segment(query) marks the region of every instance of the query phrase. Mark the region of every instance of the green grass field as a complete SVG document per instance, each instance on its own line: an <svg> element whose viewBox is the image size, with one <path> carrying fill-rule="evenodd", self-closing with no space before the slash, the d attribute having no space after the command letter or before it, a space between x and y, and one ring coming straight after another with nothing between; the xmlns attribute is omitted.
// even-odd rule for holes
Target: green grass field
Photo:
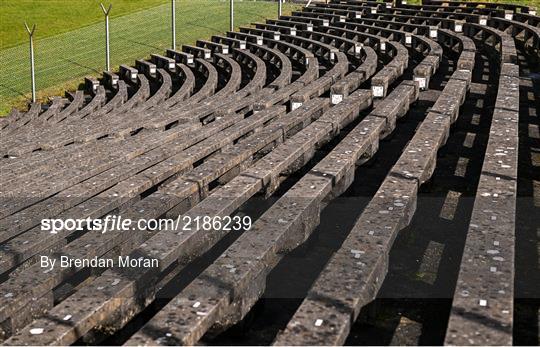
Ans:
<svg viewBox="0 0 540 347"><path fill-rule="evenodd" d="M27 16L29 24L37 23L35 47L36 73L36 81L39 99L44 100L49 96L63 94L63 90L76 88L84 75L100 75L104 65L104 34L103 15L96 0L78 0L74 1L60 0L23 1L17 0L2 0L2 8L0 20L2 27L2 47L9 47L0 50L0 73L2 77L0 84L0 114L5 114L14 106L19 107L24 106L29 96L30 86L27 36L22 24ZM113 67L124 63L133 64L135 59L146 57L151 53L161 52L170 47L170 0L112 0L113 6L112 13L117 17L111 18L111 63ZM212 35L229 30L229 2L221 0L177 0L177 45L191 43L200 38L208 38ZM277 4L273 2L244 0L235 2L235 24L239 26L277 16ZM284 10L289 11L300 6L286 4Z"/></svg>
<svg viewBox="0 0 540 347"><path fill-rule="evenodd" d="M39 37L43 38L66 32L101 21L103 16L99 6L100 0L77 0L73 1L59 0L1 0L0 23L0 34L2 38L0 49L12 47L27 41L27 35L22 24L26 21L30 24L36 24ZM167 0L112 0L113 6L111 17L118 17L133 12L167 3ZM103 0L104 5L109 1Z"/></svg>

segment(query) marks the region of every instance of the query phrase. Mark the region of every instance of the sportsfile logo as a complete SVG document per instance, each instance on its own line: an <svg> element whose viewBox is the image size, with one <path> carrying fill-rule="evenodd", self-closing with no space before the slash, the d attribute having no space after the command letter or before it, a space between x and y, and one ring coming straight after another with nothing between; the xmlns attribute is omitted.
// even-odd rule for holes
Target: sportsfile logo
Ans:
<svg viewBox="0 0 540 347"><path fill-rule="evenodd" d="M170 218L156 219L142 219L134 220L113 215L109 215L102 219L94 219L90 218L82 219L41 219L41 230L52 234L56 234L63 231L69 232L78 231L94 231L104 233L111 231L146 230L152 231L171 230L180 230L184 231L199 230L209 231L214 230L222 230L226 231L237 230L249 230L252 225L252 219L248 216L198 216L194 217L188 216L179 216L175 219Z"/></svg>
<svg viewBox="0 0 540 347"><path fill-rule="evenodd" d="M41 230L55 234L61 231L84 231L82 230L97 231L103 233L110 231L121 231L132 230L133 221L130 219L121 218L121 216L114 216L110 215L102 219L94 219L90 218L82 219L73 219L69 218L65 219L41 219Z"/></svg>

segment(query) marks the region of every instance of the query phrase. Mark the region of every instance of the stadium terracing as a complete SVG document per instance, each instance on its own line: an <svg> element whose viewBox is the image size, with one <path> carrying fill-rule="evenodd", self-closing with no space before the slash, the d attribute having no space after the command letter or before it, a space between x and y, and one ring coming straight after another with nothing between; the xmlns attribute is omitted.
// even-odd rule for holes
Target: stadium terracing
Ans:
<svg viewBox="0 0 540 347"><path fill-rule="evenodd" d="M271 338L262 344L291 345L334 345L346 343L357 318L371 319L365 308L396 284L392 259L408 256L398 244L399 235L430 227L433 240L444 248L436 262L435 282L421 288L429 294L447 296L439 317L446 328L438 343L458 345L513 344L518 281L539 284L538 247L532 246L532 272L521 273L531 250L519 235L540 225L540 187L540 181L539 130L540 81L537 75L540 50L540 19L531 7L491 3L427 0L422 5L345 0L313 4L290 15L260 23L173 50L164 51L96 79L85 78L85 88L53 99L49 104L32 103L26 112L14 111L0 122L1 185L0 220L0 324L4 344L56 345L119 341L129 345L193 344L265 314L255 308L274 297L296 298ZM211 216L211 225L171 230L139 229L102 233L85 224L81 231L63 228L52 233L42 231L43 219L98 219L112 214L135 220ZM57 267L44 270L39 260L45 255L54 259L123 257L157 259L160 266L119 268ZM302 293L269 293L276 286L286 287L293 271L310 273L299 281ZM236 230L212 222L227 217L250 216L252 226ZM340 233L334 239L333 226L343 221ZM437 279L446 285L442 294L436 291ZM351 213L336 213L341 203ZM414 247L429 249L427 242Z"/></svg>

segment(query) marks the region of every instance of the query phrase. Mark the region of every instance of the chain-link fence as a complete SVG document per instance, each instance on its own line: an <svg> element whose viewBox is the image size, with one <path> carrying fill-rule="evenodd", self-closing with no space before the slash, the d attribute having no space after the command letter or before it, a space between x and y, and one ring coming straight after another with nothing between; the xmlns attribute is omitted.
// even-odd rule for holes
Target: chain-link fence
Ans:
<svg viewBox="0 0 540 347"><path fill-rule="evenodd" d="M90 75L98 76L105 69L105 29L104 20L91 25L48 38L39 39L39 26L35 33L35 52L36 81L38 94L42 99L47 96L61 93L65 89L75 88L83 76ZM150 53L159 53L171 47L171 2L168 1L161 5L110 19L110 57L113 70L121 64L133 64L135 59L147 57ZM184 44L191 44L200 39L229 30L230 20L230 0L176 0L176 41L178 50ZM0 74L2 78L0 85L0 108L5 112L9 107L29 98L31 88L29 71L30 67L28 43L24 43L17 46L0 51ZM234 26L244 25L270 17L277 18L278 4L274 1L246 0L234 0ZM284 14L302 5L286 1L283 5ZM114 1L111 14L114 15ZM97 5L95 11L102 11Z"/></svg>

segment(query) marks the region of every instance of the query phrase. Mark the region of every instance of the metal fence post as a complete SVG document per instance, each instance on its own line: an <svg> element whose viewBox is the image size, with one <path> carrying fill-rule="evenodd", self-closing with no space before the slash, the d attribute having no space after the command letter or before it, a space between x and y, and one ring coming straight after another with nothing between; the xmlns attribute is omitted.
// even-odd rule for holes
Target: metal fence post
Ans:
<svg viewBox="0 0 540 347"><path fill-rule="evenodd" d="M175 50L176 50L176 25L175 6L175 0L171 0L171 11L172 31L172 49Z"/></svg>
<svg viewBox="0 0 540 347"><path fill-rule="evenodd" d="M32 100L33 103L37 102L36 101L36 93L35 72L34 54L33 39L33 35L37 26L34 24L31 30L25 21L25 27L29 35L30 49L30 64L31 70L30 68L31 78Z"/></svg>
<svg viewBox="0 0 540 347"><path fill-rule="evenodd" d="M282 14L282 0L278 0L278 19Z"/></svg>
<svg viewBox="0 0 540 347"><path fill-rule="evenodd" d="M106 71L110 71L110 50L109 31L109 14L111 10L112 6L112 4L109 5L108 9L105 9L104 4L100 3L101 8L105 16L105 21L106 41Z"/></svg>
<svg viewBox="0 0 540 347"><path fill-rule="evenodd" d="M230 31L234 31L234 0L230 0Z"/></svg>

